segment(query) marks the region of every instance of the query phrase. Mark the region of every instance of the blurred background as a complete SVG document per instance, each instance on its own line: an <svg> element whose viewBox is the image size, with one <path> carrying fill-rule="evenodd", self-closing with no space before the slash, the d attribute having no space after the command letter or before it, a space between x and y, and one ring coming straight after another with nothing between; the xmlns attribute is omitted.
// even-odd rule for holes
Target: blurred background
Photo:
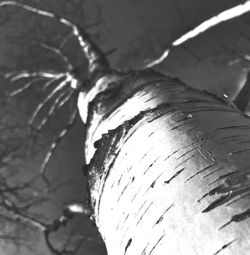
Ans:
<svg viewBox="0 0 250 255"><path fill-rule="evenodd" d="M44 84L50 82L52 78L39 76L41 72L66 73L72 65L77 80L84 84L87 77L87 65L78 43L69 28L53 19L35 14L14 6L1 6L0 11L0 130L0 251L0 255L29 254L41 255L53 253L53 248L61 255L68 249L74 254L102 255L106 254L105 247L94 224L85 215L79 213L57 231L53 232L50 238L54 248L49 247L39 226L35 226L36 220L49 224L54 224L56 219L60 219L67 205L76 203L84 205L86 201L86 179L81 170L84 163L84 149L83 140L84 126L78 115L67 135L58 143L46 170L46 176L51 185L47 186L43 178L37 177L41 166L51 144L68 124L74 109L74 98L69 100L53 114L39 132L35 130L50 110L51 104L49 100L39 112L33 122L29 123L38 106L53 90L53 82L45 88ZM114 68L122 70L139 69L160 55L175 40L204 21L231 7L246 2L237 0L212 0L208 1L190 0L104 0L20 0L19 3L28 4L34 7L49 11L66 18L86 30L105 53ZM244 84L250 65L250 12L237 18L224 22L179 46L172 49L167 59L155 67L156 70L173 77L177 77L189 85L199 89L208 91L219 97L225 95L229 101L233 100ZM60 77L54 85L60 84ZM30 76L17 76L22 73Z"/></svg>

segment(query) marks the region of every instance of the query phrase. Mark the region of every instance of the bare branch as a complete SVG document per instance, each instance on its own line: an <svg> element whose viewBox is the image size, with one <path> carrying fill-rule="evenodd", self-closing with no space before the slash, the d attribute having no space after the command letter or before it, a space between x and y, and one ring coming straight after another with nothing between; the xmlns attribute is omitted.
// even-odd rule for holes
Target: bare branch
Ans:
<svg viewBox="0 0 250 255"><path fill-rule="evenodd" d="M67 56L64 55L60 49L52 46L45 43L35 43L37 44L43 48L48 50L52 52L61 58L66 66L68 71L73 71L74 67L73 66L70 62Z"/></svg>
<svg viewBox="0 0 250 255"><path fill-rule="evenodd" d="M10 96L15 96L27 90L28 89L34 84L44 79L43 77L39 77L37 78L36 78L30 81L20 88L15 90L10 93Z"/></svg>
<svg viewBox="0 0 250 255"><path fill-rule="evenodd" d="M143 69L150 68L156 65L161 63L166 59L169 54L170 50L174 47L178 46L191 39L195 37L213 27L219 24L228 20L233 19L242 15L250 11L250 1L248 0L244 3L240 4L222 12L215 16L203 22L192 30L186 33L182 36L170 44L170 45L163 53L159 58L153 60L149 63L143 67Z"/></svg>
<svg viewBox="0 0 250 255"><path fill-rule="evenodd" d="M107 60L104 54L103 53L90 38L89 35L78 26L73 23L69 20L61 17L51 12L39 9L36 8L29 5L24 4L17 1L4 1L0 2L0 7L5 6L11 6L18 7L30 12L43 16L53 19L55 19L59 22L65 25L71 29L73 34L77 38L82 51L87 59L89 67L89 73L92 74L100 72L109 72L110 68Z"/></svg>
<svg viewBox="0 0 250 255"><path fill-rule="evenodd" d="M44 84L43 89L44 90L45 90L51 86L53 84L59 80L63 77L64 77L65 73L62 73L56 77L53 78L46 83Z"/></svg>
<svg viewBox="0 0 250 255"><path fill-rule="evenodd" d="M48 112L37 127L38 132L39 131L43 130L42 129L47 123L51 116L55 114L57 111L58 110L62 107L72 98L74 91L70 88L69 88L64 91L55 99Z"/></svg>
<svg viewBox="0 0 250 255"><path fill-rule="evenodd" d="M60 76L61 73L57 73L53 71L47 71L31 72L27 70L21 70L23 71L18 71L10 72L5 74L5 78L10 79L11 82L13 82L22 78L42 77L45 78L54 78Z"/></svg>
<svg viewBox="0 0 250 255"><path fill-rule="evenodd" d="M48 163L52 156L54 152L58 145L61 141L67 134L73 125L76 119L77 115L77 108L75 108L72 113L70 118L67 124L64 128L58 135L54 141L50 146L50 147L45 157L40 169L40 172L48 186L51 185L46 177L46 170Z"/></svg>
<svg viewBox="0 0 250 255"><path fill-rule="evenodd" d="M29 124L33 124L34 121L37 116L42 109L46 104L48 102L59 92L65 88L71 81L72 80L71 76L68 75L51 91L41 103L39 103L32 115L31 119L29 120Z"/></svg>

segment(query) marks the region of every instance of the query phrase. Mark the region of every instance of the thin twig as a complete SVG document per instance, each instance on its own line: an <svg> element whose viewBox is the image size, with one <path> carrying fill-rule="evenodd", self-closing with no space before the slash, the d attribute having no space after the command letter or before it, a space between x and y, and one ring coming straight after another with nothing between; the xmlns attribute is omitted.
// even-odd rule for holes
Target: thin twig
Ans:
<svg viewBox="0 0 250 255"><path fill-rule="evenodd" d="M71 77L68 76L59 83L46 97L43 101L39 103L32 115L32 116L29 121L29 124L32 125L35 119L39 113L46 104L48 102L54 97L55 97L57 93L64 89L71 81Z"/></svg>
<svg viewBox="0 0 250 255"><path fill-rule="evenodd" d="M73 71L73 66L70 62L67 56L63 54L61 50L59 49L61 48L57 48L53 46L49 45L45 43L35 43L37 44L43 48L52 52L61 58L65 65L66 65L68 72Z"/></svg>
<svg viewBox="0 0 250 255"><path fill-rule="evenodd" d="M57 111L58 110L71 99L74 92L75 91L70 88L68 88L60 94L54 101L52 105L50 107L47 114L45 116L37 127L37 131L41 131L43 128L47 123L51 116L53 116Z"/></svg>

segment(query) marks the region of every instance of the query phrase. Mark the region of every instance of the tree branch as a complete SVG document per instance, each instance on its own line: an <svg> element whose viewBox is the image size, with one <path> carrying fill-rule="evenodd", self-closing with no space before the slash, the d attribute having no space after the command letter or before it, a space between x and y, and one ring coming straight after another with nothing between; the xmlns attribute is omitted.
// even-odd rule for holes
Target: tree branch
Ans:
<svg viewBox="0 0 250 255"><path fill-rule="evenodd" d="M69 20L65 18L61 17L54 13L36 8L29 5L23 4L17 1L0 1L0 7L5 6L13 6L18 7L30 12L56 20L60 23L64 24L72 30L72 34L77 38L80 46L88 62L89 70L89 75L95 75L96 73L103 72L105 73L110 71L110 67L105 55L93 41L91 40L89 35L85 31L75 24Z"/></svg>
<svg viewBox="0 0 250 255"><path fill-rule="evenodd" d="M142 69L150 68L156 65L161 63L168 57L170 50L174 47L178 46L191 39L195 37L213 27L221 23L226 21L240 16L250 11L250 1L248 0L245 3L237 5L227 10L223 11L217 15L203 22L199 25L190 31L186 33L179 38L174 41L174 42L170 43L168 48L163 52L161 56L151 61L146 65Z"/></svg>

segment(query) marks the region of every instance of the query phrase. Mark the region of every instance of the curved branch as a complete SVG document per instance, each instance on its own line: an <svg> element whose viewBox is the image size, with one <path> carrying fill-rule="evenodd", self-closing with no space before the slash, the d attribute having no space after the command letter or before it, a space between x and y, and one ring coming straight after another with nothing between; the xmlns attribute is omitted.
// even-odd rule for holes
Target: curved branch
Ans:
<svg viewBox="0 0 250 255"><path fill-rule="evenodd" d="M65 25L71 29L73 34L77 39L79 43L83 53L86 58L88 62L89 70L89 75L93 75L100 72L104 72L105 73L110 71L110 67L105 55L95 43L91 40L89 35L85 31L75 24L69 20L58 15L52 12L47 11L36 8L29 5L24 4L17 1L0 1L0 7L5 6L13 6L18 7L30 12L43 16L53 19L55 19L60 23Z"/></svg>
<svg viewBox="0 0 250 255"><path fill-rule="evenodd" d="M181 45L187 41L197 36L215 26L221 23L238 17L250 11L250 0L248 0L243 3L235 6L224 11L213 17L206 20L190 31L189 31L171 43L169 43L169 48L165 49L161 56L151 61L142 68L143 69L150 68L163 62L168 56L171 49L177 46Z"/></svg>

